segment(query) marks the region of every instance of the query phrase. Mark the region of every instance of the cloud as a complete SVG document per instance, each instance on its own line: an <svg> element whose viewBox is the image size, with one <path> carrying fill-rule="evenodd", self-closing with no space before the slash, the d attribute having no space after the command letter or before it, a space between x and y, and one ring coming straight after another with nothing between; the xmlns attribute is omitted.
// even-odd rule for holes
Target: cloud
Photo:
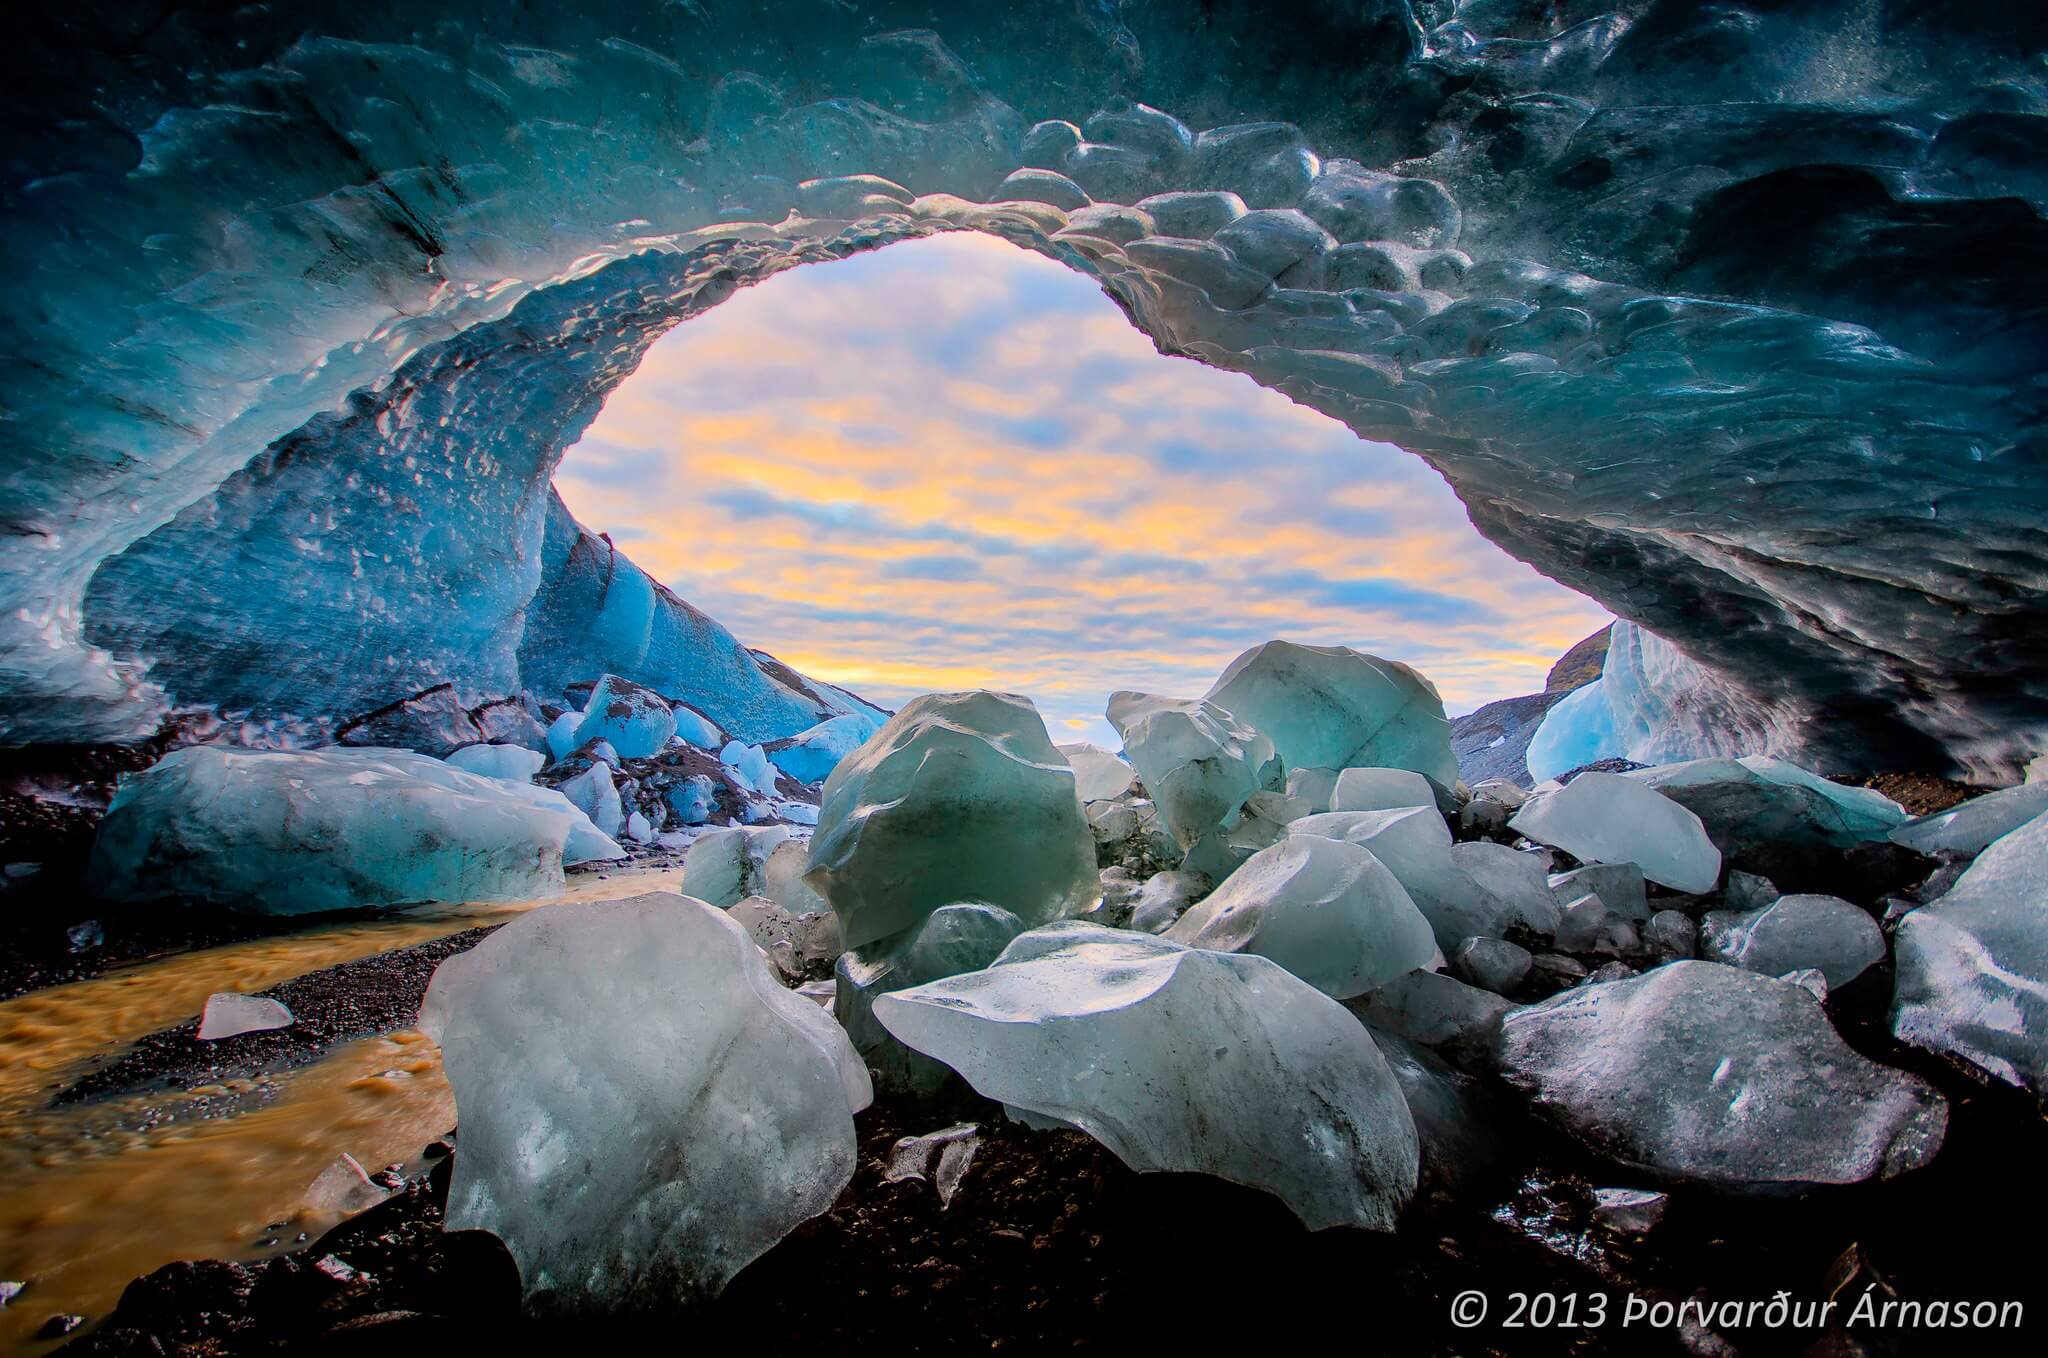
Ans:
<svg viewBox="0 0 2048 1358"><path fill-rule="evenodd" d="M989 237L947 236L788 272L679 327L655 346L565 458L556 482L580 520L626 544L644 567L749 641L808 671L894 705L921 691L983 685L1030 693L1056 728L1114 745L1101 711L1117 688L1199 694L1240 650L1273 637L1355 646L1414 663L1437 682L1454 712L1539 687L1554 657L1607 619L1602 610L1483 542L1445 482L1419 458L1370 442L1244 377L1161 355L1087 278Z"/></svg>

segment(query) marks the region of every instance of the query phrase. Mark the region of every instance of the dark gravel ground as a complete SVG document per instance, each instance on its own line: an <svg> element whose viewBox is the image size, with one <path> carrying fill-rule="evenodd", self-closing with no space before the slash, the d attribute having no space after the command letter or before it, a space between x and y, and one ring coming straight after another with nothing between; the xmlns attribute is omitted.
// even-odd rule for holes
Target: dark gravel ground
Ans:
<svg viewBox="0 0 2048 1358"><path fill-rule="evenodd" d="M141 1038L114 1060L82 1077L56 1095L52 1103L62 1105L157 1087L183 1087L266 1073L310 1063L341 1042L412 1027L431 976L441 961L476 945L498 926L474 929L303 975L258 994L281 1001L293 1014L292 1026L207 1042L197 1039L198 1018Z"/></svg>

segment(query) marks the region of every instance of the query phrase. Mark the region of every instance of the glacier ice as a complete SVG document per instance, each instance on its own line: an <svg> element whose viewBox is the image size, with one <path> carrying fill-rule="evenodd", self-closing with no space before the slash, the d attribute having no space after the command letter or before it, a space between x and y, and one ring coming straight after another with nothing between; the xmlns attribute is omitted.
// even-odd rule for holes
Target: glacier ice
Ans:
<svg viewBox="0 0 2048 1358"><path fill-rule="evenodd" d="M1434 970L1417 969L1347 1003L1348 1007L1376 1030L1390 1032L1423 1046L1444 1051L1465 1066L1488 1068L1503 1018L1514 1006L1499 995Z"/></svg>
<svg viewBox="0 0 2048 1358"><path fill-rule="evenodd" d="M677 723L666 699L650 689L612 674L603 674L595 684L572 738L572 748L579 748L593 740L605 740L622 759L647 758L665 749L676 733Z"/></svg>
<svg viewBox="0 0 2048 1358"><path fill-rule="evenodd" d="M770 747L764 747L768 759L781 771L799 783L822 783L839 763L879 730L878 722L862 714L849 713L833 717Z"/></svg>
<svg viewBox="0 0 2048 1358"><path fill-rule="evenodd" d="M922 1135L900 1138L892 1147L882 1175L885 1183L912 1179L929 1180L942 1208L949 1206L952 1196L971 1167L979 1142L979 1126L972 1123L961 1123Z"/></svg>
<svg viewBox="0 0 2048 1358"><path fill-rule="evenodd" d="M721 750L719 756L730 777L741 786L765 795L773 795L776 788L776 768L769 760L763 748L736 740L727 743Z"/></svg>
<svg viewBox="0 0 2048 1358"><path fill-rule="evenodd" d="M1981 852L1993 842L2048 811L2048 783L2030 782L1977 796L1948 809L1890 828L1890 841L1922 853L1971 857Z"/></svg>
<svg viewBox="0 0 2048 1358"><path fill-rule="evenodd" d="M1208 700L1179 700L1121 690L1110 697L1106 717L1124 740L1126 753L1157 808L1161 821L1184 849L1216 830L1235 826L1246 799L1276 779L1278 769L1271 740Z"/></svg>
<svg viewBox="0 0 2048 1358"><path fill-rule="evenodd" d="M1534 798L1510 820L1510 827L1531 839L1563 850L1588 863L1635 862L1646 878L1679 891L1701 893L1713 890L1721 874L1721 853L1709 838L1698 816L1651 787L1623 775L1589 771L1562 788Z"/></svg>
<svg viewBox="0 0 2048 1358"><path fill-rule="evenodd" d="M535 751L517 745L491 743L465 746L445 756L445 762L456 768L483 776L516 783L530 783L546 762L546 757Z"/></svg>
<svg viewBox="0 0 2048 1358"><path fill-rule="evenodd" d="M774 896L769 887L768 868L772 856L790 840L791 831L784 825L756 827L733 827L706 831L693 840L685 855L682 887L684 894L722 908L733 906L748 896Z"/></svg>
<svg viewBox="0 0 2048 1358"><path fill-rule="evenodd" d="M1548 893L1542 861L1499 844L1469 843L1454 845L1444 817L1431 806L1374 811L1325 813L1301 818L1288 825L1288 835L1337 839L1365 848L1391 871L1432 926L1440 947L1447 951L1471 936L1500 937L1518 923L1544 935L1556 927L1557 906Z"/></svg>
<svg viewBox="0 0 2048 1358"><path fill-rule="evenodd" d="M343 1153L314 1179L305 1192L301 1205L311 1212L346 1216L362 1212L390 1197L393 1191L374 1181L353 1156Z"/></svg>
<svg viewBox="0 0 2048 1358"><path fill-rule="evenodd" d="M1539 783L1574 769L1607 758L1624 757L1625 748L1616 730L1613 710L1607 698L1603 680L1596 680L1571 692L1549 709L1529 741L1525 757L1530 776Z"/></svg>
<svg viewBox="0 0 2048 1358"><path fill-rule="evenodd" d="M920 1091L936 1090L950 1078L949 1068L898 1041L875 1017L874 1002L883 994L987 967L1025 927L1013 913L983 902L963 901L940 906L911 931L843 952L835 962L833 1014L876 1079L886 1088Z"/></svg>
<svg viewBox="0 0 2048 1358"><path fill-rule="evenodd" d="M1055 746L1075 771L1078 794L1084 803L1115 799L1129 791L1137 775L1129 763L1102 747L1086 742L1074 742Z"/></svg>
<svg viewBox="0 0 2048 1358"><path fill-rule="evenodd" d="M666 796L670 810L683 825L699 825L709 820L715 809L715 796L718 784L707 774L697 774L685 778L672 786Z"/></svg>
<svg viewBox="0 0 2048 1358"><path fill-rule="evenodd" d="M1340 647L1307 646L1274 640L1241 654L1223 673L1205 697L1269 738L1286 768L1309 767L1343 769L1362 766L1414 770L1448 789L1459 779L1441 699L1429 681L1404 664Z"/></svg>
<svg viewBox="0 0 2048 1358"><path fill-rule="evenodd" d="M1153 934L1163 933L1210 890L1210 884L1201 875L1179 870L1167 870L1155 874L1142 884L1127 927L1135 931Z"/></svg>
<svg viewBox="0 0 2048 1358"><path fill-rule="evenodd" d="M432 757L406 751L342 748L303 752L251 752L192 745L172 752L147 770L123 779L98 831L86 877L90 890L111 901L175 900L264 914L300 914L434 900L462 901L543 897L561 890L566 850L584 818L556 792L467 773ZM594 856L621 857L616 845L597 835L584 850Z"/></svg>
<svg viewBox="0 0 2048 1358"><path fill-rule="evenodd" d="M1819 893L1785 895L1758 909L1746 911L1710 911L1700 919L1699 956L1773 976L1810 969L1821 971L1830 989L1840 989L1886 956L1884 934L1872 916L1849 902Z"/></svg>
<svg viewBox="0 0 2048 1358"><path fill-rule="evenodd" d="M656 893L623 900L545 907L524 914L437 969L421 1009L421 1027L439 1044L460 1117L461 1145L448 1195L447 1228L488 1230L504 1242L518 1266L529 1310L558 1315L653 1312L716 1295L734 1274L801 1222L830 1208L853 1174L857 1149L852 1115L871 1101L870 1082L842 1031L816 1005L779 985L744 930L721 911L688 897Z"/></svg>
<svg viewBox="0 0 2048 1358"><path fill-rule="evenodd" d="M294 1022L293 1015L285 1005L274 999L231 992L221 992L209 996L204 1006L196 1036L199 1041L215 1041L251 1032L273 1030L289 1026Z"/></svg>
<svg viewBox="0 0 2048 1358"><path fill-rule="evenodd" d="M1939 1149L1947 1125L1946 1102L1925 1080L1865 1060L1840 1039L1811 995L1796 985L1713 962L1680 960L1629 979L1572 989L1504 1016L1499 1049L1503 1077L1531 1098L1538 1112L1615 1164L1669 1180L1736 1189L1771 1190L1884 1178L1925 1165Z"/></svg>
<svg viewBox="0 0 2048 1358"><path fill-rule="evenodd" d="M1449 957L1449 968L1457 978L1471 985L1502 995L1510 995L1518 989L1530 973L1533 957L1527 950L1509 941L1474 936L1463 940Z"/></svg>
<svg viewBox="0 0 2048 1358"><path fill-rule="evenodd" d="M687 744L706 749L720 749L727 740L716 724L687 704L677 703L671 705L671 712L676 724L676 736Z"/></svg>
<svg viewBox="0 0 2048 1358"><path fill-rule="evenodd" d="M1191 947L1264 956L1338 1000L1350 998L1414 969L1441 963L1431 928L1394 875L1367 851L1349 843L1312 836L1291 836L1253 855L1208 896L1186 912L1163 937Z"/></svg>
<svg viewBox="0 0 2048 1358"><path fill-rule="evenodd" d="M2048 815L2043 815L1992 842L1942 897L1902 917L1894 937L1896 968L1891 1028L1898 1039L1932 1051L1952 1054L2029 1093L2048 1107L2048 938L2041 926L2044 900L2048 900Z"/></svg>
<svg viewBox="0 0 2048 1358"><path fill-rule="evenodd" d="M983 1096L1083 1129L1134 1169L1209 1173L1274 1193L1312 1229L1342 1224L1387 1231L1417 1184L1418 1147L1414 1124L1394 1075L1362 1026L1334 1001L1264 958L1190 949L1153 937L1066 922L1021 934L988 968L884 995L875 1000L875 1017L904 1043L958 1070Z"/></svg>
<svg viewBox="0 0 2048 1358"><path fill-rule="evenodd" d="M1331 811L1337 781L1341 774L1341 770L1317 768L1291 768L1286 771L1285 793L1289 798L1304 804L1307 809L1305 814L1319 814Z"/></svg>
<svg viewBox="0 0 2048 1358"><path fill-rule="evenodd" d="M626 817L624 804L614 779L611 765L594 760L589 767L559 784L556 790L585 815L601 834L614 838L621 834Z"/></svg>
<svg viewBox="0 0 2048 1358"><path fill-rule="evenodd" d="M1437 805L1438 797L1428 778L1405 769L1381 768L1345 768L1337 777L1326 809L1333 811L1366 811Z"/></svg>
<svg viewBox="0 0 2048 1358"><path fill-rule="evenodd" d="M582 717L580 712L568 711L555 718L546 730L545 740L552 758L558 762L567 758L579 747L574 735L581 725Z"/></svg>
<svg viewBox="0 0 2048 1358"><path fill-rule="evenodd" d="M1726 860L1773 872L1786 856L1809 857L1817 849L1847 850L1866 843L1880 842L1907 819L1903 810L1877 791L1832 783L1783 760L1751 755L1742 759L1701 759L1632 771L1625 776L1651 787L1696 814Z"/></svg>
<svg viewBox="0 0 2048 1358"><path fill-rule="evenodd" d="M1549 876L1547 883L1554 898L1560 906L1568 905L1587 894L1597 895L1608 909L1627 919L1641 921L1651 918L1644 876L1640 867L1632 862L1596 863Z"/></svg>

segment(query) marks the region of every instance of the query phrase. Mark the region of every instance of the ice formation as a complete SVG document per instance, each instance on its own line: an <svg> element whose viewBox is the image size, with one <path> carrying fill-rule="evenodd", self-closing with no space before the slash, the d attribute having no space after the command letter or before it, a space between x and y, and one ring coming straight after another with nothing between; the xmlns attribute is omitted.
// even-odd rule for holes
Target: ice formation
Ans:
<svg viewBox="0 0 2048 1358"><path fill-rule="evenodd" d="M1022 934L986 969L880 996L874 1016L904 1043L957 1069L983 1096L1086 1131L1134 1169L1210 1173L1276 1194L1312 1229L1344 1224L1387 1231L1417 1183L1418 1149L1414 1124L1394 1075L1361 1025L1338 1004L1264 958L1188 949L1161 939L1067 922Z"/></svg>
<svg viewBox="0 0 2048 1358"><path fill-rule="evenodd" d="M1134 769L1128 762L1099 746L1084 741L1055 746L1075 771L1078 792L1083 802L1088 803L1120 797L1130 789L1136 777Z"/></svg>
<svg viewBox="0 0 2048 1358"><path fill-rule="evenodd" d="M1340 647L1308 646L1273 640L1240 655L1222 674L1205 698L1268 736L1286 768L1333 768L1370 767L1414 770L1447 789L1458 781L1457 763L1450 749L1449 726L1436 688L1407 665Z"/></svg>
<svg viewBox="0 0 2048 1358"><path fill-rule="evenodd" d="M1796 985L1711 962L1681 960L1630 979L1572 989L1505 1016L1499 1044L1504 1078L1531 1097L1537 1110L1589 1147L1622 1166L1672 1180L1746 1190L1849 1183L1901 1173L1928 1163L1939 1149L1947 1123L1946 1102L1925 1080L1866 1061L1839 1038L1811 994Z"/></svg>
<svg viewBox="0 0 2048 1358"><path fill-rule="evenodd" d="M748 896L770 896L768 866L772 855L790 840L790 830L784 825L756 827L734 827L707 831L692 841L685 856L682 889L689 896L722 908L732 906Z"/></svg>
<svg viewBox="0 0 2048 1358"><path fill-rule="evenodd" d="M822 783L843 759L876 733L880 724L865 715L849 713L828 719L769 749L766 757L785 774L801 783Z"/></svg>
<svg viewBox="0 0 2048 1358"><path fill-rule="evenodd" d="M1721 856L1697 815L1647 785L1622 775L1592 771L1579 776L1563 788L1534 798L1511 819L1510 827L1533 840L1559 848L1589 863L1633 862L1646 878L1680 891L1699 893L1713 890L1720 876Z"/></svg>
<svg viewBox="0 0 2048 1358"><path fill-rule="evenodd" d="M274 999L231 992L223 992L210 995L204 1006L196 1036L201 1041L215 1041L257 1031L268 1031L290 1026L294 1020L288 1007Z"/></svg>
<svg viewBox="0 0 2048 1358"><path fill-rule="evenodd" d="M1403 769L1379 768L1346 768L1339 774L1330 793L1327 811L1366 811L1437 805L1438 798L1429 779L1422 775Z"/></svg>
<svg viewBox="0 0 2048 1358"><path fill-rule="evenodd" d="M2048 903L2048 815L2042 815L1991 843L1943 897L1902 917L1895 936L1896 974L1892 1021L1895 1036L1920 1047L1957 1056L2048 1103L2048 935L2042 928L2043 905Z"/></svg>
<svg viewBox="0 0 2048 1358"><path fill-rule="evenodd" d="M1348 999L1413 970L1441 962L1431 928L1396 877L1367 851L1349 843L1312 836L1292 836L1254 854L1206 898L1185 913L1164 937L1187 946L1227 952L1245 952L1265 957L1337 999Z"/></svg>
<svg viewBox="0 0 2048 1358"><path fill-rule="evenodd" d="M516 783L530 783L547 761L545 755L518 745L490 743L470 745L456 750L446 756L445 762L456 768L483 776Z"/></svg>
<svg viewBox="0 0 2048 1358"><path fill-rule="evenodd" d="M609 673L599 677L573 735L573 749L602 738L623 759L645 758L664 750L676 733L677 723L667 700L654 691Z"/></svg>
<svg viewBox="0 0 2048 1358"><path fill-rule="evenodd" d="M1980 853L1998 839L2048 811L2048 783L2034 781L1966 800L1955 807L1890 828L1890 841L1922 853L1970 857Z"/></svg>
<svg viewBox="0 0 2048 1358"><path fill-rule="evenodd" d="M439 1044L461 1121L461 1146L448 1196L447 1228L489 1230L504 1242L518 1266L529 1309L554 1314L653 1312L717 1294L734 1274L799 1223L829 1208L850 1179L857 1159L853 1115L871 1100L869 1080L842 1031L812 1003L776 982L744 930L722 912L685 896L654 894L618 901L547 907L529 912L438 968L422 1008L421 1026Z"/></svg>
<svg viewBox="0 0 2048 1358"><path fill-rule="evenodd" d="M1740 759L1700 759L1634 771L1626 775L1653 788L1697 815L1725 858L1738 862L1757 854L1772 855L1818 848L1845 849L1883 840L1906 820L1904 811L1876 790L1835 784L1793 764L1769 757L1750 756Z"/></svg>
<svg viewBox="0 0 2048 1358"><path fill-rule="evenodd" d="M943 903L971 899L1000 905L1032 925L1093 908L1099 893L1094 847L1068 762L1054 747L1028 698L975 690L967 693L926 695L910 702L868 742L837 766L824 785L818 828L812 840L808 881L840 917L847 946L854 947L907 930Z"/></svg>
<svg viewBox="0 0 2048 1358"><path fill-rule="evenodd" d="M1289 835L1339 839L1366 849L1392 872L1433 928L1440 947L1447 952L1468 936L1499 937L1518 923L1545 934L1555 927L1558 910L1548 891L1542 863L1499 844L1454 844L1443 816L1431 806L1377 811L1328 813L1301 818L1288 826Z"/></svg>
<svg viewBox="0 0 2048 1358"><path fill-rule="evenodd" d="M603 762L592 762L588 768L561 783L556 790L586 816L601 834L615 838L622 833L627 814L610 766Z"/></svg>
<svg viewBox="0 0 2048 1358"><path fill-rule="evenodd" d="M338 748L307 752L245 752L196 745L174 751L149 769L124 779L99 830L88 871L89 888L110 901L174 900L256 913L297 914L434 900L464 901L548 896L562 889L566 849L587 830L582 855L618 858L620 851L557 793L462 771L432 757L404 751Z"/></svg>
<svg viewBox="0 0 2048 1358"><path fill-rule="evenodd" d="M1265 787L1278 768L1271 740L1208 700L1180 700L1121 690L1110 697L1106 716L1125 741L1125 751L1155 803L1165 826L1184 849L1214 831L1234 826L1248 797Z"/></svg>
<svg viewBox="0 0 2048 1358"><path fill-rule="evenodd" d="M1701 957L1773 976L1810 969L1820 971L1830 989L1840 989L1886 956L1886 944L1878 924L1869 914L1847 901L1827 895L1797 894L1782 896L1766 906L1748 911L1710 911L1701 918L1698 942Z"/></svg>
<svg viewBox="0 0 2048 1358"><path fill-rule="evenodd" d="M842 953L836 962L833 1013L883 1087L930 1091L942 1085L950 1075L947 1067L901 1044L874 1016L874 1001L883 994L983 968L991 964L1025 927L1015 914L987 903L967 901L942 905L911 931Z"/></svg>

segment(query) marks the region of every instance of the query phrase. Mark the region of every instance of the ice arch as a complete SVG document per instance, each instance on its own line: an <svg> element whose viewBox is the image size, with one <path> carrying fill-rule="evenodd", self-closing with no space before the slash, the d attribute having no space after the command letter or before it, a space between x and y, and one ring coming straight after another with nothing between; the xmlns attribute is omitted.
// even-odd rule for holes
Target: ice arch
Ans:
<svg viewBox="0 0 2048 1358"><path fill-rule="evenodd" d="M2042 454L2044 22L2021 7L1894 0L1617 0L1616 4L1045 0L942 17L914 4L647 0L575 9L492 0L69 8L8 35L5 376L0 725L8 741L123 738L153 722L166 678L186 701L217 681L286 707L397 696L429 673L480 685L517 674L522 640L550 607L546 469L656 333L776 268L925 231L989 229L1096 275L1161 347L1236 369L1436 464L1489 538L1728 674L1824 758L2011 769L2044 735ZM1134 213L1118 209L1173 189L1235 192Z"/></svg>

